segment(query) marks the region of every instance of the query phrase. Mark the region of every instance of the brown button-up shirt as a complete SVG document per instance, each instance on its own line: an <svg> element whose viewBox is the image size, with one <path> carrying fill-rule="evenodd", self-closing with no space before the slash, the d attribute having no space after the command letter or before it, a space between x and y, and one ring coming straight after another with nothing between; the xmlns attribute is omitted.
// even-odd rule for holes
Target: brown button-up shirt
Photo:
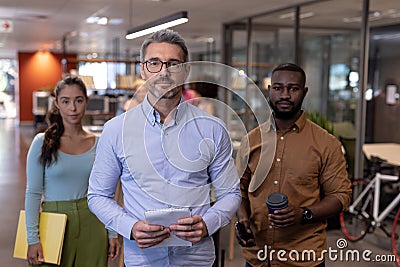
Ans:
<svg viewBox="0 0 400 267"><path fill-rule="evenodd" d="M271 225L268 219L268 210L265 202L268 195L274 192L280 192L286 194L291 204L300 207L313 205L321 200L322 195L331 195L337 198L343 205L343 209L347 209L350 201L351 187L340 142L333 136L320 127L308 120L304 111L301 116L290 129L284 132L279 131L273 132L274 127L268 122L250 132L243 140L236 159L237 166L241 180L241 187L242 197L250 201L250 219L257 246L249 248L243 248L244 259L253 266L267 266L269 257L271 261L271 266L315 266L324 260L321 256L321 252L326 248L326 222L315 222L302 225L296 225L284 228L276 228ZM258 180L255 184L249 186L252 179ZM276 146L275 152L270 148ZM292 260L297 255L298 259Z"/></svg>

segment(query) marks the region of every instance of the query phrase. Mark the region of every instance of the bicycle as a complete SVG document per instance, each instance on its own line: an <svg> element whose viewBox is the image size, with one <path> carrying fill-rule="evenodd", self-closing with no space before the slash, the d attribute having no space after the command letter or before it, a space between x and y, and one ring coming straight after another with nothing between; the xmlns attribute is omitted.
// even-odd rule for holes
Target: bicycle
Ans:
<svg viewBox="0 0 400 267"><path fill-rule="evenodd" d="M394 199L380 212L380 198L382 181L395 182L399 180L400 175L390 175L381 173L384 161L376 157L371 157L371 175L366 179L360 179L354 180L352 184L353 192L353 201L347 212L341 212L340 217L340 224L342 232L349 241L355 242L364 238L367 233L372 233L378 226L391 240L392 250L394 254L397 265L400 267L400 260L399 256L400 248L399 235L396 231L400 224L400 191ZM391 233L386 230L384 222L387 217L394 210L398 209L394 218L393 228Z"/></svg>

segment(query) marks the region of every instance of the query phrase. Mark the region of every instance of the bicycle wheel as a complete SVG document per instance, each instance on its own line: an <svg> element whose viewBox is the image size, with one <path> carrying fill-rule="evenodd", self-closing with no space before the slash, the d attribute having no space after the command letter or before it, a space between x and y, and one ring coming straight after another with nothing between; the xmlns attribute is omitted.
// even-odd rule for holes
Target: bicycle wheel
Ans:
<svg viewBox="0 0 400 267"><path fill-rule="evenodd" d="M399 208L394 220L393 224L392 237L392 250L395 256L395 259L398 267L399 266L400 267L400 255L399 257L400 249L400 208Z"/></svg>
<svg viewBox="0 0 400 267"><path fill-rule="evenodd" d="M362 198L362 200L351 211L341 212L340 217L340 222L341 230L347 239L354 242L359 240L363 238L368 232L371 226L371 216L370 216L373 205L373 192L371 188ZM353 202L359 196L364 189L367 184L364 180L356 180L352 183L353 197Z"/></svg>

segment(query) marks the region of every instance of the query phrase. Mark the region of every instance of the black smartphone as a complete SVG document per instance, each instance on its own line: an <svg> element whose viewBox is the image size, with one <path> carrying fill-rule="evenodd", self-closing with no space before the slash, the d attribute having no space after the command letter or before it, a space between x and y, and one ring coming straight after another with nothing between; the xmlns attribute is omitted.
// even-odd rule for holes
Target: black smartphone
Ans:
<svg viewBox="0 0 400 267"><path fill-rule="evenodd" d="M236 230L237 230L239 235L242 240L247 241L250 239L254 239L254 237L252 233L249 233L247 232L245 227L244 224L240 223L241 222L236 222L235 225Z"/></svg>

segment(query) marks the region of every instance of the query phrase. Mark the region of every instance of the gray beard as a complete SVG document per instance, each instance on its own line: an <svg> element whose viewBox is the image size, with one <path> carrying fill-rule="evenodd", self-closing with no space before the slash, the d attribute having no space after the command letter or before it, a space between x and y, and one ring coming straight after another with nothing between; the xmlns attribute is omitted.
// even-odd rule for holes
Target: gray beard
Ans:
<svg viewBox="0 0 400 267"><path fill-rule="evenodd" d="M155 98L160 99L171 99L175 97L179 92L179 89L175 88L172 88L174 89L168 91L161 94L154 88L154 90L149 90L149 91Z"/></svg>

